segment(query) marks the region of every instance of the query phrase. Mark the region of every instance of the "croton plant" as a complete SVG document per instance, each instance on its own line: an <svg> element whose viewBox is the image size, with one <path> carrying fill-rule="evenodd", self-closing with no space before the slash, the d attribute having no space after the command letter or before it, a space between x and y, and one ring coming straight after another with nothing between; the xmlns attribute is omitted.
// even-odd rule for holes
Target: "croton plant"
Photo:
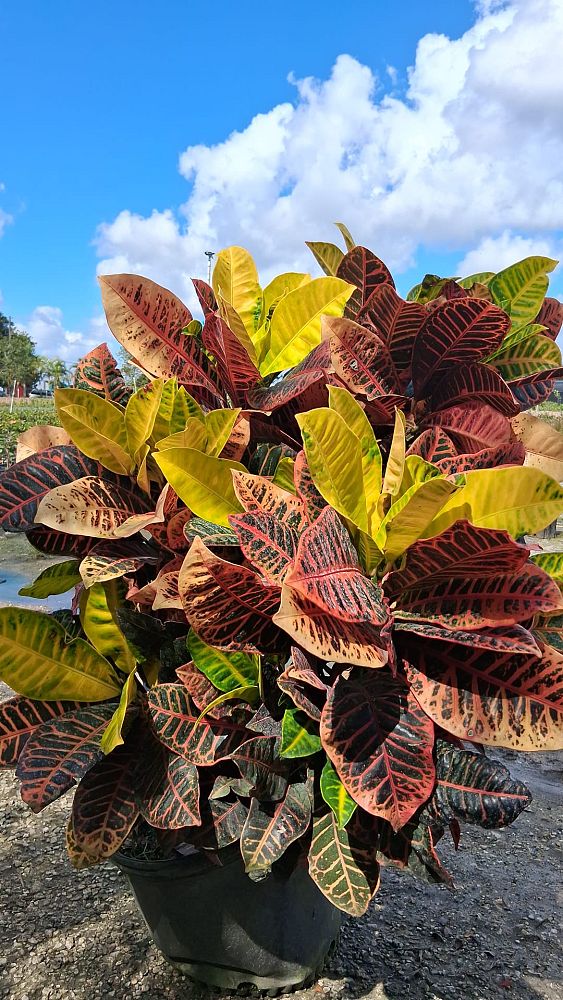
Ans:
<svg viewBox="0 0 563 1000"><path fill-rule="evenodd" d="M0 476L0 527L25 533L38 550L63 557L21 592L39 600L73 590L69 611L0 610L0 676L17 694L0 706L0 760L15 766L23 799L36 813L77 784L66 838L72 863L79 869L148 844L163 859L186 849L213 852L238 842L248 875L262 879L291 844L321 890L338 908L359 915L378 887L380 864L411 869L432 882L452 883L434 848L447 828L457 845L461 821L497 828L512 822L531 799L528 790L483 749L491 745L529 751L563 748L563 555L531 551L521 540L550 524L563 508L563 437L525 411L550 394L562 360L555 341L563 316L562 304L545 296L554 260L533 256L497 274L445 279L429 275L402 300L385 265L343 230L348 251L326 244L309 244L327 276L286 272L262 288L250 254L234 246L218 254L212 286L194 279L203 324L171 292L142 277L122 274L99 279L109 328L150 382L131 394L105 344L78 363L74 388L56 390L59 428L37 428L22 437L19 462Z"/></svg>

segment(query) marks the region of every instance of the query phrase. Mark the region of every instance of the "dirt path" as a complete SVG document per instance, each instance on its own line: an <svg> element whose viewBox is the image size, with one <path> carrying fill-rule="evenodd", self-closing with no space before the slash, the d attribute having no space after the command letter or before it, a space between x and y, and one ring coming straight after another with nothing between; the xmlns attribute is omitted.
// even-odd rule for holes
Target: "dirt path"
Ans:
<svg viewBox="0 0 563 1000"><path fill-rule="evenodd" d="M317 1000L320 996L377 1000L563 1000L558 899L562 884L561 850L563 779L561 755L539 755L525 759L503 752L502 759L531 786L535 801L511 829L498 832L466 829L457 855L448 844L440 852L456 878L457 891L427 886L408 875L385 870L381 890L363 920L345 922L338 950L319 985L293 995L298 1000ZM110 864L84 873L73 873L65 857L63 837L68 798L35 817L20 801L14 774L0 772L0 941L0 997L4 1000L125 1000L142 995L154 1000L201 1000L210 994L177 976L152 945L122 876Z"/></svg>

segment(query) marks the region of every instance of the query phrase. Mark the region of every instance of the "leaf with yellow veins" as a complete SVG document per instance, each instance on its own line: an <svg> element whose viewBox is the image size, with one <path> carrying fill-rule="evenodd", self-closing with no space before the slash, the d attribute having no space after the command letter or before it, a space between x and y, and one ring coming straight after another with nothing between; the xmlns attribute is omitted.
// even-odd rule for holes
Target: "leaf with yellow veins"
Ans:
<svg viewBox="0 0 563 1000"><path fill-rule="evenodd" d="M96 583L82 594L80 605L81 624L86 635L96 650L105 657L112 660L123 672L128 674L135 668L135 659L125 637L118 626L116 614L123 601L124 588L120 581L113 580L102 583Z"/></svg>
<svg viewBox="0 0 563 1000"><path fill-rule="evenodd" d="M205 452L207 447L208 439L207 425L196 417L190 417L187 421L184 429L169 435L156 443L156 450L163 451L173 448L191 448L195 450Z"/></svg>
<svg viewBox="0 0 563 1000"><path fill-rule="evenodd" d="M207 434L207 443L205 449L206 453L214 457L218 457L229 439L236 421L241 411L241 407L233 409L219 409L213 410L206 414L205 421L205 427Z"/></svg>
<svg viewBox="0 0 563 1000"><path fill-rule="evenodd" d="M317 489L328 503L363 531L368 531L368 520L363 478L362 451L360 442L341 415L333 410L321 407L296 416L301 432L306 456L311 476Z"/></svg>

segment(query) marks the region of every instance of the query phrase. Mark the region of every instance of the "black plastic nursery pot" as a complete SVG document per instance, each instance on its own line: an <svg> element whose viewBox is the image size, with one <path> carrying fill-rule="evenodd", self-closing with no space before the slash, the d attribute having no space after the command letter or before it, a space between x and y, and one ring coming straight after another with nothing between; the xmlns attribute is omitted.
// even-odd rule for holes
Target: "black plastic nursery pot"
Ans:
<svg viewBox="0 0 563 1000"><path fill-rule="evenodd" d="M168 960L183 973L198 981L225 989L236 989L248 984L261 990L276 992L297 988L310 982L320 973L330 948L338 935L341 919L340 912L321 893L310 878L305 867L298 865L289 873L276 864L269 877L255 883L246 875L238 846L218 852L216 865L199 853L161 861L139 861L120 853L113 859L129 881L140 910L157 946Z"/></svg>

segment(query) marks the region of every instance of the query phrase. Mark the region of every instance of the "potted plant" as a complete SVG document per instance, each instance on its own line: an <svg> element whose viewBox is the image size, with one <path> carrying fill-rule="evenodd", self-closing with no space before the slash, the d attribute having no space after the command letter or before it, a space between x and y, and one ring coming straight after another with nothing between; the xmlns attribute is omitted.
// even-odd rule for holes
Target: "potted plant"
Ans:
<svg viewBox="0 0 563 1000"><path fill-rule="evenodd" d="M100 278L109 327L150 381L131 395L104 344L77 366L75 388L55 392L61 429L41 428L26 437L27 456L0 476L0 527L25 532L35 547L67 558L44 571L25 593L38 598L73 590L72 610L50 614L18 608L0 608L0 676L17 694L0 706L0 762L16 768L23 799L37 812L76 785L66 838L70 859L80 869L113 858L127 875L158 946L194 978L232 989L247 982L269 990L299 985L315 975L338 931L340 911L362 915L377 889L382 864L410 870L432 882L453 884L435 849L447 828L457 845L462 821L499 828L513 821L531 799L528 790L482 748L497 746L529 751L563 748L561 555L533 553L517 539L546 527L562 510L563 491L555 478L533 465L542 457L557 474L561 439L521 421L521 410L549 394L561 360L554 339L562 310L545 297L550 260L532 257L505 272L458 281L427 276L406 301L399 298L383 262L353 241L343 226L349 250L312 243L327 277L283 273L262 290L251 257L236 246L219 253L211 287L194 280L205 323L201 324L173 294L141 276L121 275Z"/></svg>

